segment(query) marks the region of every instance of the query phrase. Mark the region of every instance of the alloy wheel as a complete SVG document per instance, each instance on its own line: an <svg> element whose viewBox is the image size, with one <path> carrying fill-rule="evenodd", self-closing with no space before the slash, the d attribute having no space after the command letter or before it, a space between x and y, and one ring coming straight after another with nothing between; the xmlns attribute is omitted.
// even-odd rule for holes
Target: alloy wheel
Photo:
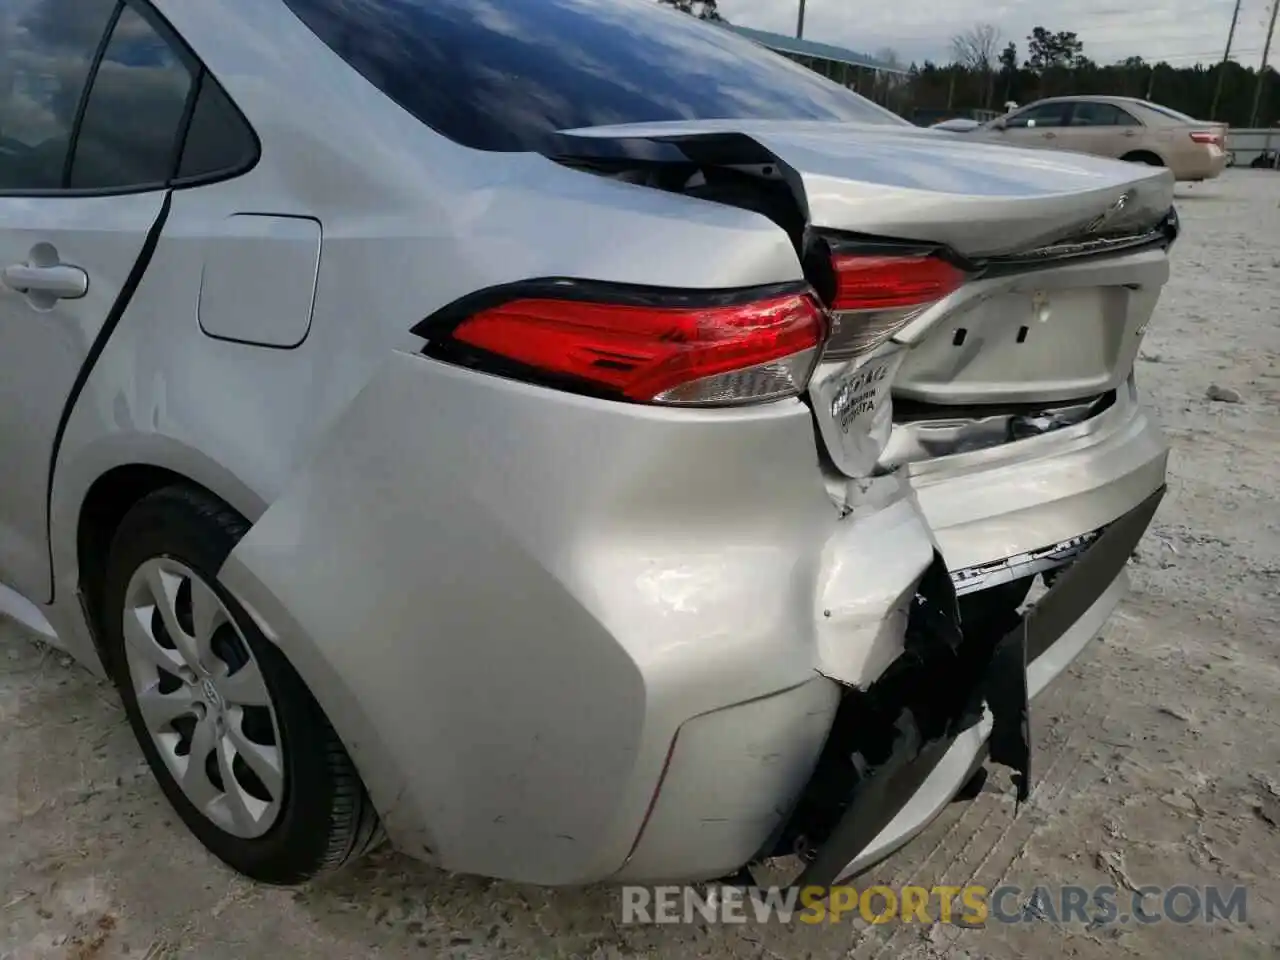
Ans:
<svg viewBox="0 0 1280 960"><path fill-rule="evenodd" d="M190 803L224 832L251 840L268 832L278 819L286 795L285 759L276 710L259 665L230 612L214 590L194 571L172 558L162 557L145 561L132 575L126 591L123 631L128 672L144 724L166 766Z"/></svg>

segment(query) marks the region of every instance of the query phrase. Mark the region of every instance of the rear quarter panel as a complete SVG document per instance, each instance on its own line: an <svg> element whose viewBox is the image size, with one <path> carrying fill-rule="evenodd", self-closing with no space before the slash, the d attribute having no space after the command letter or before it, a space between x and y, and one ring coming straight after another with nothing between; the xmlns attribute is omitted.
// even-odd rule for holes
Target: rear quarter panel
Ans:
<svg viewBox="0 0 1280 960"><path fill-rule="evenodd" d="M82 639L72 646L79 657L98 667L78 601L77 532L86 491L110 467L136 463L164 467L211 490L248 517L276 549L305 545L317 531L289 523L314 514L282 511L268 534L257 527L287 490L307 501L310 465L329 447L332 431L379 370L397 362L426 366L410 327L448 302L488 286L539 277L581 277L627 284L695 289L733 288L800 279L801 268L786 233L758 214L576 173L538 156L482 154L445 141L402 111L315 39L283 4L233 0L207 5L161 0L159 6L239 104L262 139L262 159L250 173L223 183L176 192L152 262L127 312L94 368L70 420L55 474L53 548L61 629ZM324 230L313 317L306 339L290 349L212 339L199 326L199 298L208 242L229 216L244 213L313 218ZM350 748L381 813L397 810L401 797L385 729L369 721L370 672L347 675L349 645L377 645L363 632L380 617L426 619L425 597L398 596L392 613L374 611L334 649L319 650L305 628L315 622L279 604L265 620L268 601L245 590L249 608L288 654ZM433 508L449 511L445 493L467 490L470 479L417 446L404 448L398 469L374 456L342 476L376 498L410 512L406 533L430 526ZM513 822L507 830L457 839L473 856L457 861L503 873L498 833L528 846L524 866L571 842L582 850L559 861L560 878L579 876L600 853L588 840L520 833ZM442 726L431 736L462 733L433 756L409 758L453 788L428 815L440 823L485 812L449 772L486 742L484 730ZM477 690L500 700L504 690L519 691L530 679L526 660L496 657L464 633L436 641L472 647L463 661ZM808 411L794 401L786 412L787 430L800 446L796 461L813 483L797 493L810 520L833 515L818 474ZM447 424L464 445L472 423L463 410L448 415L427 396L395 392L380 396L405 422ZM628 712L644 695L622 653L615 653L611 703L592 701L593 713ZM508 532L494 520L472 528L471 561L501 555ZM619 785L614 779L586 790L581 803L539 793L529 808L578 810ZM383 594L353 585L337 592L349 611ZM502 770L506 753L499 747L469 768L476 776ZM449 577L482 581L496 566L460 567L456 550ZM510 783L512 791L542 791L562 771L549 764L536 782ZM758 659L746 658L740 666L742 688L759 689ZM619 738L607 769L634 762L627 739ZM421 686L400 721L424 723ZM369 431L395 447L394 424L370 422ZM591 683L562 658L563 684ZM458 513L450 534L465 542L469 514ZM339 560L377 580L362 554ZM555 590L555 577L545 571L529 592ZM519 460L498 458L491 469L519 474ZM491 438L497 444L514 425L498 422ZM431 494L432 465L448 479ZM443 374L414 369L443 390ZM328 549L351 549L355 540L325 541ZM606 804L588 826L603 832ZM795 659L793 669L811 675L811 660ZM344 531L358 516L328 518ZM521 644L528 638L504 631L502 641ZM499 726L519 716L487 713ZM783 570L784 593L797 588ZM461 685L454 695L477 702ZM570 612L591 625L589 611ZM582 725L571 710L560 719ZM416 558L405 543L404 563Z"/></svg>
<svg viewBox="0 0 1280 960"><path fill-rule="evenodd" d="M76 582L75 531L84 494L104 469L133 462L163 466L201 483L253 519L272 502L333 421L392 350L422 345L409 331L420 319L460 296L489 286L533 277L578 276L625 283L696 288L736 287L798 279L801 269L785 233L757 214L575 173L540 157L478 153L456 146L423 127L339 60L280 3L231 0L208 6L162 0L158 5L244 111L263 142L262 159L253 170L235 180L176 192L152 260L125 316L94 367L68 425L54 476L52 546L56 579L65 586ZM292 350L213 339L200 330L199 301L207 251L229 217L246 212L313 219L323 224L324 238L310 334ZM280 299L265 289L244 299L267 307ZM58 597L75 608L74 588Z"/></svg>

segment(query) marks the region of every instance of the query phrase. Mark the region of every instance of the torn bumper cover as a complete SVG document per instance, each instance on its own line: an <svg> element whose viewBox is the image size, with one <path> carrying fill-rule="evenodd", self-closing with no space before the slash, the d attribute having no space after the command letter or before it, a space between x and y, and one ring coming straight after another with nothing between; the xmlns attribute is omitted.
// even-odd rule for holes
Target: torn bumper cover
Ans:
<svg viewBox="0 0 1280 960"><path fill-rule="evenodd" d="M961 735L970 736L979 725L989 728L985 750L992 761L1012 768L1020 802L1030 794L1032 769L1028 700L1028 667L1049 651L1113 587L1165 494L1163 487L1140 505L1108 526L1086 551L1056 578L1051 588L1004 637L965 636L960 626L954 589L942 563L935 563L919 589L908 630L906 651L869 690L846 692L814 775L768 856L798 855L804 864L797 885L826 887L866 867L864 852L916 794Z"/></svg>

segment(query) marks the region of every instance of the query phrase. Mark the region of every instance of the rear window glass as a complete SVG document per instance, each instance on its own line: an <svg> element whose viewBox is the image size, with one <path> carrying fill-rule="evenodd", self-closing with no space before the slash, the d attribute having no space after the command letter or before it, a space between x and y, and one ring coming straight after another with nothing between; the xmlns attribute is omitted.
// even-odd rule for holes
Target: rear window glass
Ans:
<svg viewBox="0 0 1280 960"><path fill-rule="evenodd" d="M1196 119L1175 110L1143 100L1143 105L1147 108L1155 112L1176 120L1187 123L1196 123Z"/></svg>
<svg viewBox="0 0 1280 960"><path fill-rule="evenodd" d="M338 55L413 115L443 135L470 147L499 151L536 151L549 144L553 131L621 123L708 119L797 119L894 124L906 122L851 91L726 30L645 0L287 0L288 6Z"/></svg>

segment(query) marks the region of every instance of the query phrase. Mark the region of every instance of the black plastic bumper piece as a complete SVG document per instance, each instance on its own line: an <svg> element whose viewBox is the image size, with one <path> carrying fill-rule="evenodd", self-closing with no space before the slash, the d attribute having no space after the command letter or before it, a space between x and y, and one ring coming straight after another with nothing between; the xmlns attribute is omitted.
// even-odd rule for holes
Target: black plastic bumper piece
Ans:
<svg viewBox="0 0 1280 960"><path fill-rule="evenodd" d="M798 853L806 863L797 885L827 887L857 858L918 790L961 733L980 720L985 706L992 713L993 727L986 747L991 761L1013 768L1019 802L1026 800L1031 790L1031 747L1026 667L1063 637L1119 576L1153 517L1165 491L1163 486L1143 503L1105 528L1092 546L1055 579L1053 585L1012 631L997 639L965 636L957 628L956 600L944 567L936 563L921 585L904 655L871 689L846 693L816 771L772 854Z"/></svg>

